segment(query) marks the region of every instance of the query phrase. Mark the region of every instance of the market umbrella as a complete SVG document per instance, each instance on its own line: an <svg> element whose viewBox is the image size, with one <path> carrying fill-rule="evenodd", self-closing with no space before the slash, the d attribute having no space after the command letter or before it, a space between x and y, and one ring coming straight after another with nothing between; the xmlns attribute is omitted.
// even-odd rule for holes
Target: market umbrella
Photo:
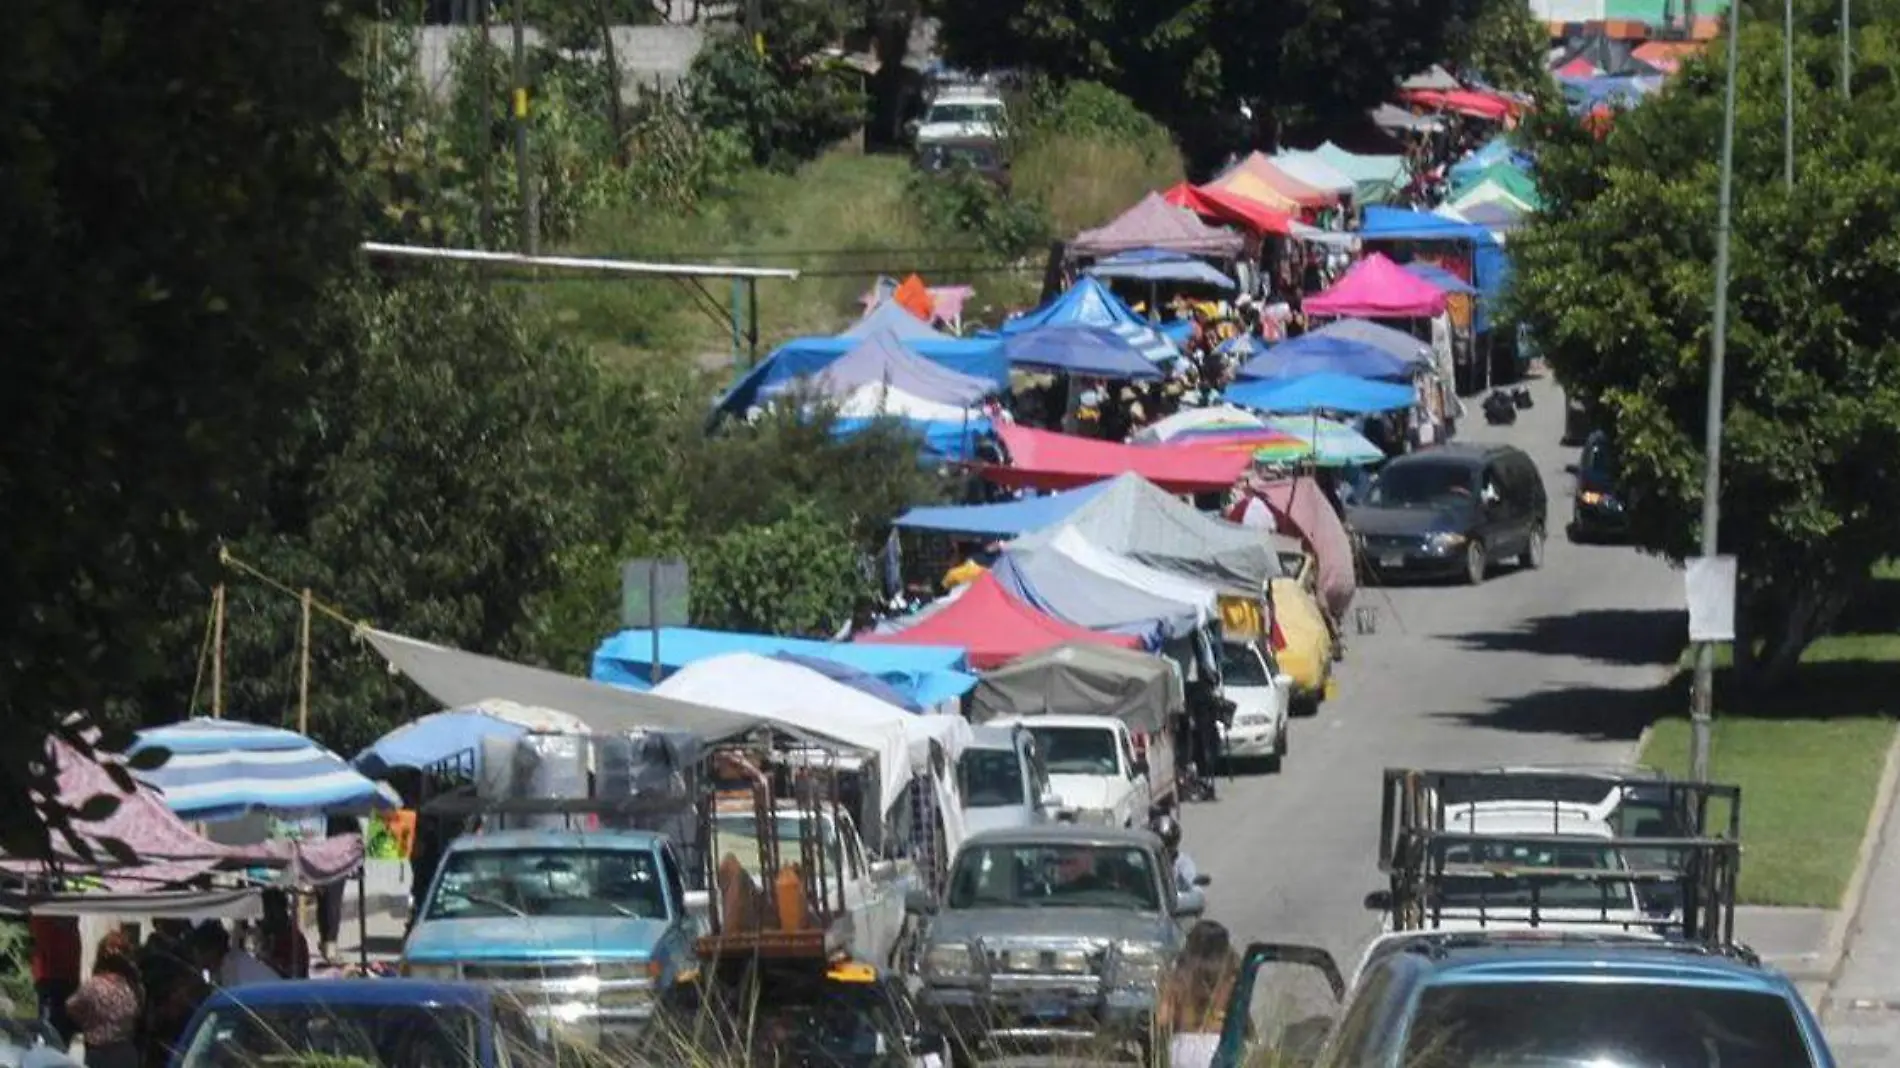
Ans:
<svg viewBox="0 0 1900 1068"><path fill-rule="evenodd" d="M1318 466L1329 467L1367 465L1379 462L1386 458L1383 451L1353 428L1333 420L1313 415L1271 417L1265 421L1269 427L1286 435L1298 444L1292 447L1269 446L1266 458L1257 450L1255 459L1266 459L1288 454L1311 460Z"/></svg>
<svg viewBox="0 0 1900 1068"><path fill-rule="evenodd" d="M326 748L294 731L239 721L197 718L140 732L128 755L152 748L164 749L170 757L156 770L135 772L136 777L159 791L168 808L184 819L211 822L240 818L253 812L267 812L282 818L353 814L401 806L386 786L375 783Z"/></svg>
<svg viewBox="0 0 1900 1068"><path fill-rule="evenodd" d="M1006 337L1003 343L1004 355L1012 366L1113 379L1159 379L1162 373L1134 341L1110 329L1096 326L1066 325L1042 327Z"/></svg>
<svg viewBox="0 0 1900 1068"><path fill-rule="evenodd" d="M1138 431L1129 441L1136 445L1201 445L1216 448L1250 451L1258 446L1279 443L1286 435L1267 426L1258 416L1229 404L1211 407L1183 410Z"/></svg>

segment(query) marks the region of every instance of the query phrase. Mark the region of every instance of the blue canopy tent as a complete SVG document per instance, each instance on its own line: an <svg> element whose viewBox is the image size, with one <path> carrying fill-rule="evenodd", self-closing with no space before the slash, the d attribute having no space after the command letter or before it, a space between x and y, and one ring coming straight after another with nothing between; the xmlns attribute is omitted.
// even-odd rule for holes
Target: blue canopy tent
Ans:
<svg viewBox="0 0 1900 1068"><path fill-rule="evenodd" d="M987 417L972 416L966 420L909 418L895 413L881 417L895 422L900 428L917 439L920 461L926 465L950 461L971 461L979 456L978 446L984 437L993 431L993 425ZM834 436L841 439L850 437L868 429L880 421L878 416L840 416L831 424Z"/></svg>
<svg viewBox="0 0 1900 1068"><path fill-rule="evenodd" d="M819 373L858 346L863 338L842 336L798 338L783 344L745 374L716 403L718 413L739 414L761 402L761 392L781 383ZM1003 356L999 338L954 338L941 336L932 338L900 339L904 349L958 374L985 379L994 383L998 392L1008 387L1008 364Z"/></svg>
<svg viewBox="0 0 1900 1068"><path fill-rule="evenodd" d="M1359 415L1409 408L1416 403L1416 391L1410 386L1338 374L1318 373L1290 379L1236 383L1225 391L1224 398L1230 404L1265 412L1287 414L1330 411Z"/></svg>
<svg viewBox="0 0 1900 1068"><path fill-rule="evenodd" d="M1048 326L1078 325L1102 327L1121 333L1135 344L1144 357L1156 362L1177 357L1179 352L1177 345L1134 312L1099 280L1085 275L1068 290L1043 306L1003 323L998 332L1004 337Z"/></svg>
<svg viewBox="0 0 1900 1068"><path fill-rule="evenodd" d="M1153 283L1205 286L1230 291L1238 289L1238 283L1230 276L1204 261L1182 253L1162 249L1149 248L1127 251L1104 259L1087 269L1086 274L1096 277Z"/></svg>
<svg viewBox="0 0 1900 1068"><path fill-rule="evenodd" d="M806 379L782 379L758 390L761 400L795 389L802 380L826 396L842 397L866 385L882 384L922 400L966 407L999 390L994 380L958 372L910 351L895 332L883 329L863 336L852 349Z"/></svg>
<svg viewBox="0 0 1900 1068"><path fill-rule="evenodd" d="M1103 491L1113 480L1104 481L1053 494L1003 502L984 504L915 507L898 517L893 525L902 529L941 533L1008 538L1059 523Z"/></svg>
<svg viewBox="0 0 1900 1068"><path fill-rule="evenodd" d="M1346 318L1334 321L1316 330L1311 331L1311 335L1340 338L1376 347L1398 359L1410 363L1429 363L1433 353L1427 343L1404 331L1365 319Z"/></svg>
<svg viewBox="0 0 1900 1068"><path fill-rule="evenodd" d="M1404 269L1432 284L1448 294L1471 296L1477 295L1479 291L1468 283L1443 268L1433 264L1416 262L1403 265ZM1467 218L1471 217L1467 211Z"/></svg>
<svg viewBox="0 0 1900 1068"><path fill-rule="evenodd" d="M1093 326L1065 325L1045 327L1010 335L1004 339L1003 351L1011 366L1112 379L1152 380L1163 377L1156 364L1144 355L1134 342L1108 329Z"/></svg>
<svg viewBox="0 0 1900 1068"><path fill-rule="evenodd" d="M357 754L352 763L367 776L384 779L394 770L402 768L426 769L465 752L472 752L479 761L481 754L481 740L490 737L513 740L527 734L529 727L474 708L451 710L430 714L400 725Z"/></svg>
<svg viewBox="0 0 1900 1068"><path fill-rule="evenodd" d="M1318 333L1312 333L1277 344L1242 365L1237 373L1244 379L1287 380L1319 373L1328 373L1365 378L1409 378L1417 368L1416 362L1402 359L1375 345L1354 339Z"/></svg>
<svg viewBox="0 0 1900 1068"><path fill-rule="evenodd" d="M875 676L921 707L930 708L968 692L975 684L965 649L945 646L868 645L698 629L669 627L659 630L658 654L663 678L696 661L735 652L769 656L783 653L822 658ZM633 628L608 637L595 649L590 674L595 681L643 691L651 686L651 665L655 656L653 631Z"/></svg>
<svg viewBox="0 0 1900 1068"><path fill-rule="evenodd" d="M1474 330L1482 334L1490 329L1490 306L1500 298L1508 281L1510 270L1508 255L1500 239L1486 227L1456 220L1432 213L1374 205L1365 209L1361 230L1362 241L1371 244L1387 242L1447 243L1468 246L1472 253L1475 280L1480 296L1474 312Z"/></svg>

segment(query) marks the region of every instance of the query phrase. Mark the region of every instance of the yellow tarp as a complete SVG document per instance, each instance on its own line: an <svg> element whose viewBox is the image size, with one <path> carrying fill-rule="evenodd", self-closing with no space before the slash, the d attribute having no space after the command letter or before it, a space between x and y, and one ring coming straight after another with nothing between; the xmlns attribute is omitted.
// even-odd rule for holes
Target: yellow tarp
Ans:
<svg viewBox="0 0 1900 1068"><path fill-rule="evenodd" d="M1284 213L1296 215L1304 208L1298 201L1275 188L1255 175L1237 169L1216 183L1211 183L1210 187L1252 200Z"/></svg>
<svg viewBox="0 0 1900 1068"><path fill-rule="evenodd" d="M1255 599L1221 596L1219 600L1223 640L1232 642L1255 641L1262 637L1266 622L1261 603Z"/></svg>
<svg viewBox="0 0 1900 1068"><path fill-rule="evenodd" d="M1329 674L1333 651L1331 635L1317 602L1310 591L1296 579L1282 577L1270 580L1275 617L1287 646L1276 653L1281 669L1293 678L1295 695L1317 697L1321 695Z"/></svg>

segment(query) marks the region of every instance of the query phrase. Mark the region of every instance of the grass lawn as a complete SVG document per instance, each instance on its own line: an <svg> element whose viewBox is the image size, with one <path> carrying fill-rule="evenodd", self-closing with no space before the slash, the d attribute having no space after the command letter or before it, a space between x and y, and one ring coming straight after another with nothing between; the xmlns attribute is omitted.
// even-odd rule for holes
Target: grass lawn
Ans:
<svg viewBox="0 0 1900 1068"><path fill-rule="evenodd" d="M1889 572L1877 576L1869 596L1842 621L1842 633L1820 639L1807 651L1793 685L1777 693L1743 692L1728 675L1725 658L1718 663L1711 772L1715 781L1739 784L1743 790L1741 902L1750 904L1837 907L1852 875L1900 705L1900 579ZM1689 722L1682 716L1658 721L1643 752L1641 762L1686 775L1689 764ZM1674 707L1686 707L1687 672L1673 684L1684 696Z"/></svg>

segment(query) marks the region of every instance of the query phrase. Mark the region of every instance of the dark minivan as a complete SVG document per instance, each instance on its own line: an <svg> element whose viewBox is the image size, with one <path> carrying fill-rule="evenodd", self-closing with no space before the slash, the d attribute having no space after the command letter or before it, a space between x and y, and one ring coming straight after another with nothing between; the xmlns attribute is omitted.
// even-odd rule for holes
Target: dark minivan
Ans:
<svg viewBox="0 0 1900 1068"><path fill-rule="evenodd" d="M1471 584L1482 583L1494 562L1513 559L1528 569L1543 565L1548 501L1543 481L1534 463L1522 450L1506 445L1448 444L1411 453L1389 461L1374 479L1363 502L1348 512L1361 560L1376 577L1455 577Z"/></svg>

